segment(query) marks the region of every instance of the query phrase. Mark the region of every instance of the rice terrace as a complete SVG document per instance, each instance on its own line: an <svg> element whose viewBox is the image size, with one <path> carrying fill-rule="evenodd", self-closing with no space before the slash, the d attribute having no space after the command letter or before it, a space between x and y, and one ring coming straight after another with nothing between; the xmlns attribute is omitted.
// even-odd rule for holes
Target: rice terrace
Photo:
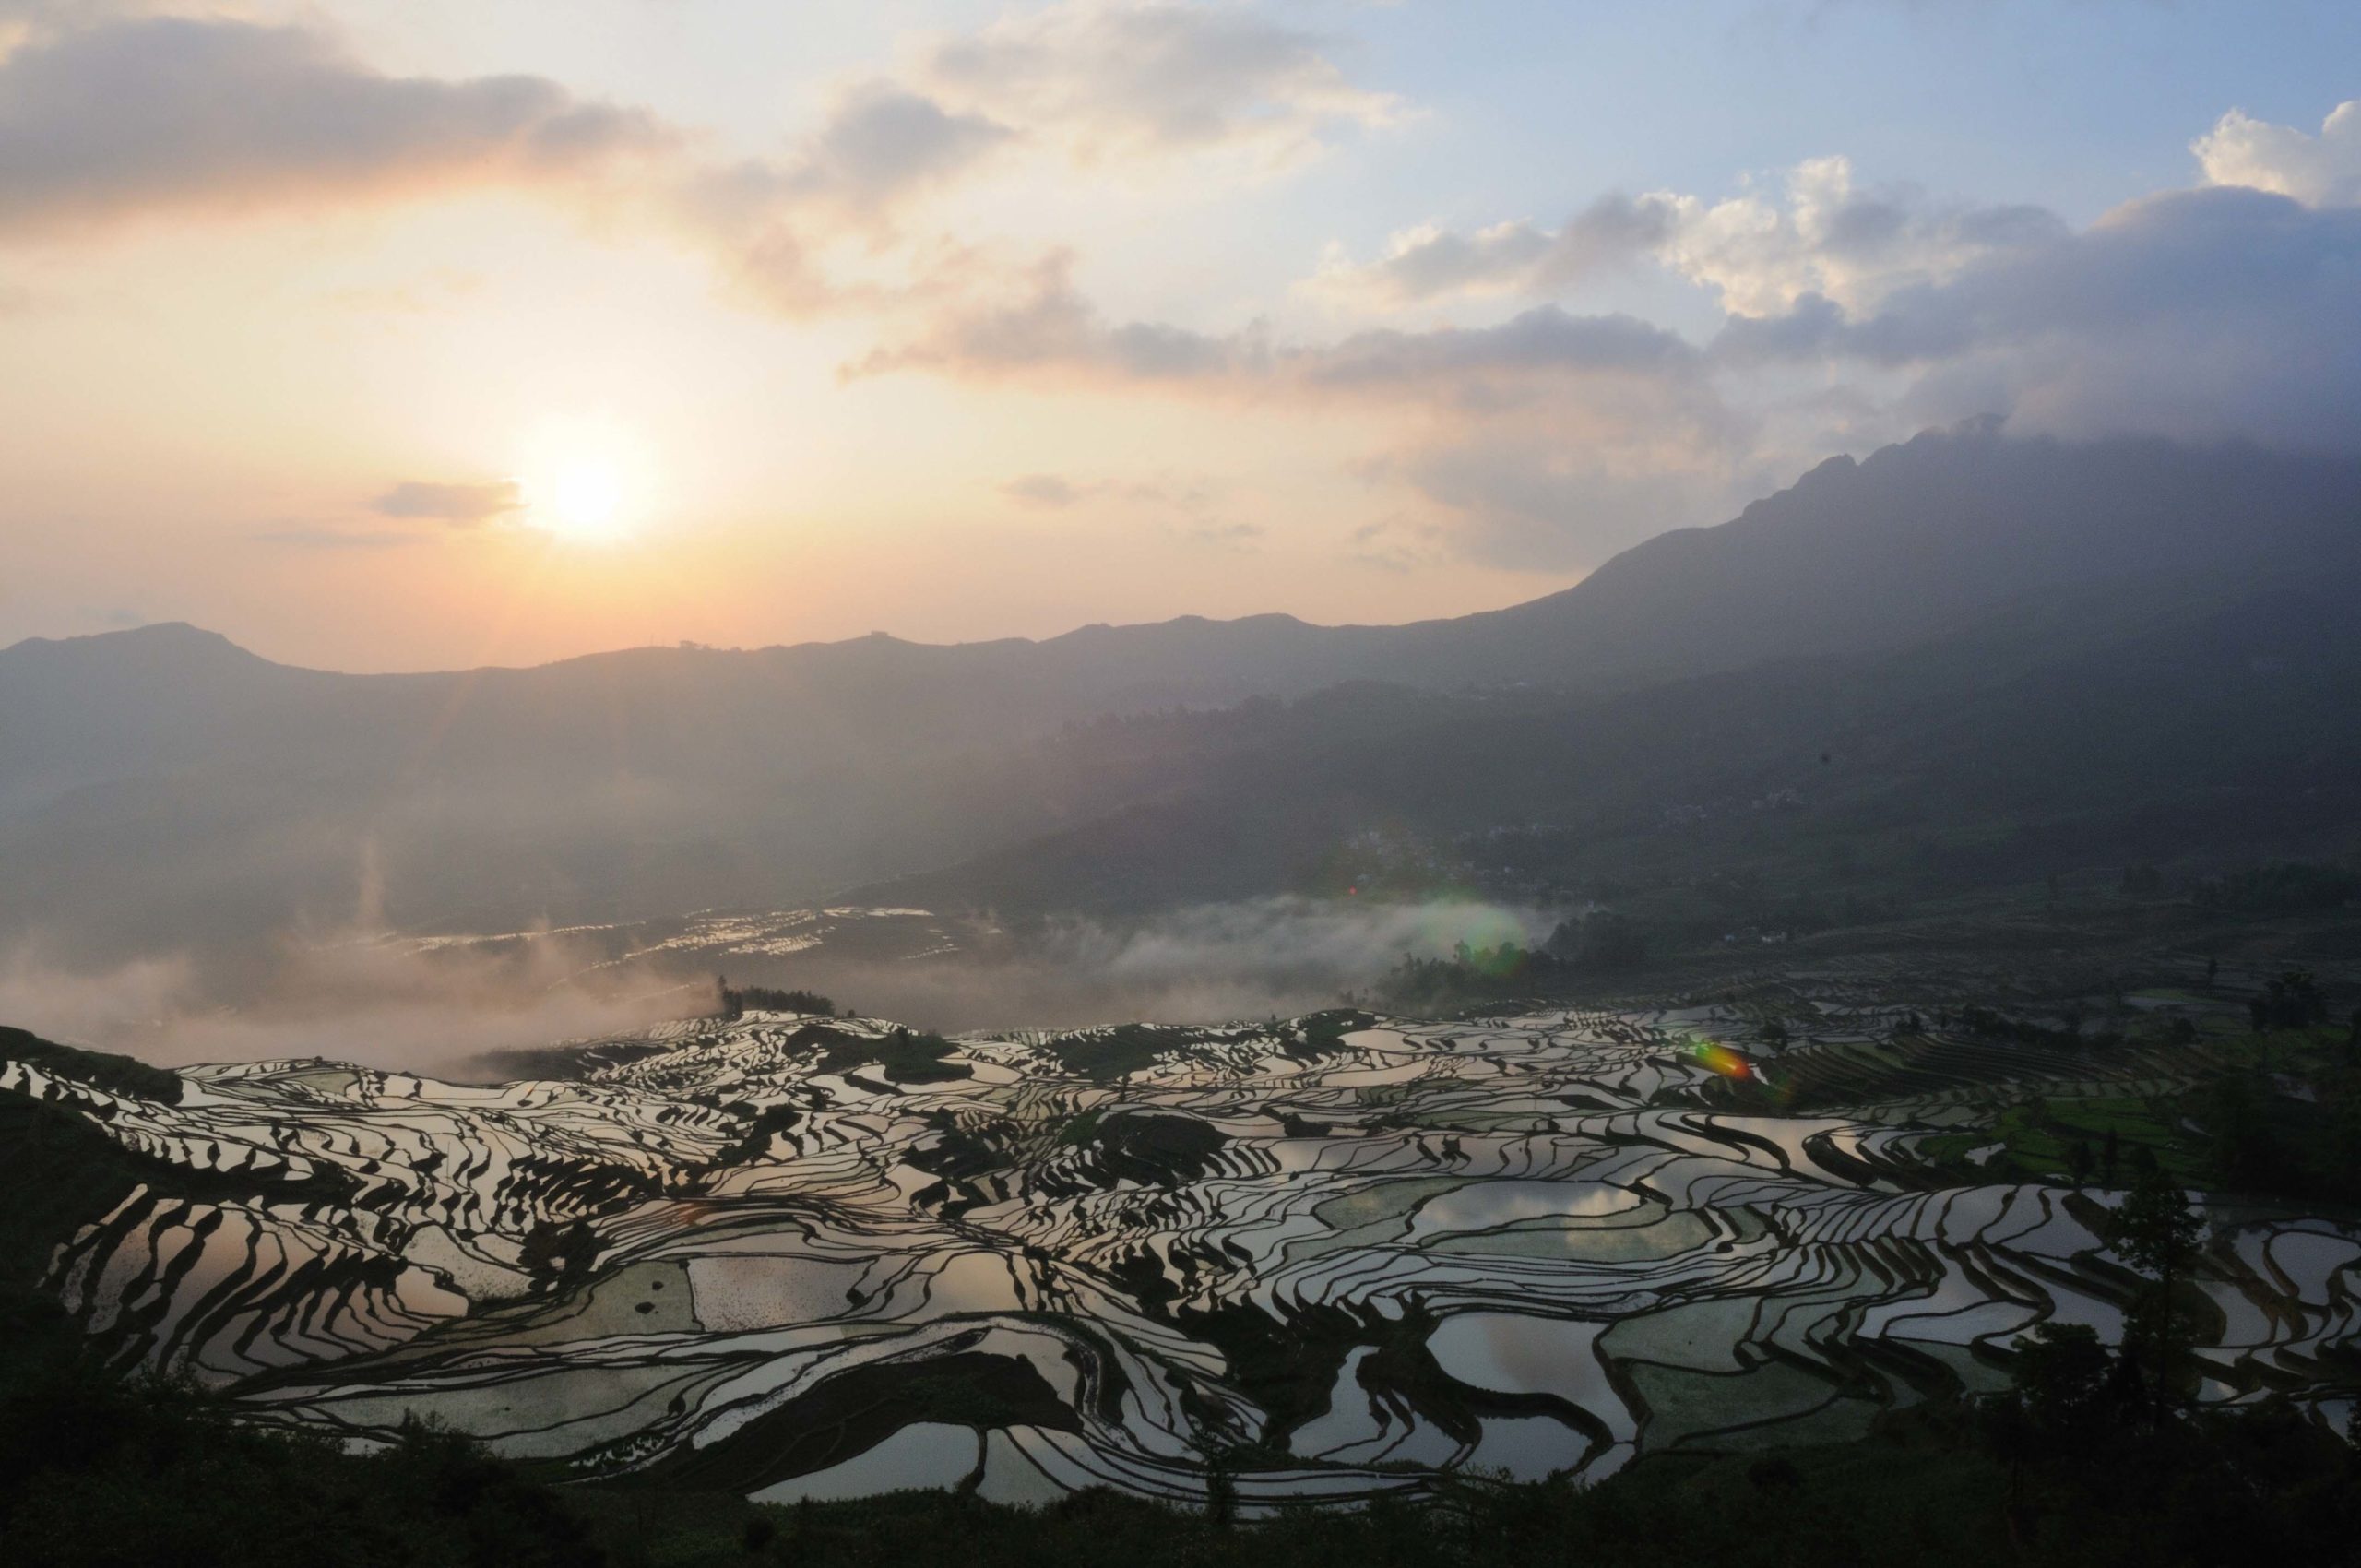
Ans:
<svg viewBox="0 0 2361 1568"><path fill-rule="evenodd" d="M2035 1324L2081 1324L2118 1341L2146 1282L2106 1240L2134 1166L2171 1152L2160 1108L2219 1068L2206 1008L2160 1003L2152 1037L2082 1054L1987 1041L1897 1010L1813 1009L1771 1032L1743 1007L1544 1012L1421 1022L1336 1010L1256 1027L929 1038L875 1021L754 1011L582 1048L568 1079L474 1087L324 1062L256 1063L103 1081L67 1053L35 1051L7 1063L0 1087L64 1111L156 1168L60 1245L44 1281L113 1360L194 1376L261 1420L381 1444L421 1415L569 1476L644 1473L786 1502L931 1486L1028 1505L1096 1486L1198 1506L1219 1472L1245 1512L1418 1491L1440 1473L1603 1478L1643 1452L1764 1448L1858 1437L1880 1411L2007 1384L2011 1348ZM2196 1360L2201 1405L2285 1396L2343 1416L2361 1229L2296 1210L2229 1203L2208 1210ZM2116 1170L2036 1176L2004 1130L2030 1109L2093 1128Z"/></svg>

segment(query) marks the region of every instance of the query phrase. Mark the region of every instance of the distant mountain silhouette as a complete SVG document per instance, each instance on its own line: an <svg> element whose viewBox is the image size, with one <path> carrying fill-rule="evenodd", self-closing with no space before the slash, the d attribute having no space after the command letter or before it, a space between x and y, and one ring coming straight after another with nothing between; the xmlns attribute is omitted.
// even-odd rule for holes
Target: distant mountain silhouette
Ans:
<svg viewBox="0 0 2361 1568"><path fill-rule="evenodd" d="M1709 883L1880 862L1936 892L2146 861L2345 857L2361 845L2361 598L2339 587L2289 576L2202 590L2185 579L2046 590L1909 647L1791 659L1600 696L1536 692L1483 701L1420 698L1397 687L1368 693L1346 713L1322 698L1193 719L1145 719L1112 742L1157 759L1164 792L1110 797L1100 814L962 863L854 890L854 900L963 909L1134 915L1178 902L1227 900L1288 889L1341 893L1337 848L1360 834L1409 835L1438 846L1541 824L1517 859L1536 880L1588 887Z"/></svg>
<svg viewBox="0 0 2361 1568"><path fill-rule="evenodd" d="M1624 552L1572 589L1497 612L1392 627L1318 627L1284 616L1081 629L1056 638L933 646L884 636L748 651L638 648L527 669L365 677L285 668L186 625L15 645L0 662L0 937L36 932L66 952L115 953L242 941L300 919L333 925L363 908L400 925L563 921L782 900L1049 844L1048 836L1164 811L1216 812L1247 880L1268 833L1296 840L1344 818L1305 819L1308 802L1358 799L1424 810L1398 790L1261 788L1224 768L1317 770L1311 754L1342 747L1386 778L1431 774L1399 750L1415 729L1430 749L1471 723L1507 755L1443 788L1453 819L1582 792L1579 752L1507 744L1506 732L1583 735L1576 715L1619 714L1642 751L1645 729L1739 724L1749 703L1870 704L1897 690L1948 704L1960 731L1913 742L1978 749L1975 730L2025 717L1988 695L1998 672L2065 683L2046 702L2105 706L2118 659L2219 620L2269 622L2299 591L2311 625L2344 614L2361 572L2361 462L2147 441L2022 442L1978 425L1824 464L1724 526L1669 533ZM1141 729L1129 744L1056 738L1073 721L1312 694L1359 681L1409 691L1216 724ZM1736 714L1698 698L1698 680L1752 671L1757 683ZM1141 897L1207 891L1240 878L1147 878ZM1729 749L1709 731L1692 750Z"/></svg>

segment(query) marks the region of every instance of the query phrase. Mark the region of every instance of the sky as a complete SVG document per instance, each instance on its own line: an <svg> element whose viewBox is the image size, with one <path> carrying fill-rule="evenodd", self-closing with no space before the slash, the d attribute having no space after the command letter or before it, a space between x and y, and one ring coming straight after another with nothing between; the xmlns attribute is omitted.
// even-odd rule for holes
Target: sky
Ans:
<svg viewBox="0 0 2361 1568"><path fill-rule="evenodd" d="M888 632L924 642L1050 635L1085 624L1283 612L1323 622L1397 622L1497 607L1562 588L1642 538L1724 519L1821 460L1975 417L2070 440L2122 434L2345 450L2361 427L2361 6L2292 0L1070 0L1050 5L720 0L0 0L0 643L188 620L283 661L366 671L531 662L647 642L756 646Z"/></svg>

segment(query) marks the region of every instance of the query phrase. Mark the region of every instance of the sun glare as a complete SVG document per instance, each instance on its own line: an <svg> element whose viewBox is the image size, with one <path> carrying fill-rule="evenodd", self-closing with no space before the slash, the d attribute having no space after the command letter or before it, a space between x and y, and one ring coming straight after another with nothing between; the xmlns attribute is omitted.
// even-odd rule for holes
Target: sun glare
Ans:
<svg viewBox="0 0 2361 1568"><path fill-rule="evenodd" d="M650 467L645 447L625 427L603 418L545 421L528 439L519 481L526 523L561 540L586 543L611 542L629 537L644 525L650 496Z"/></svg>

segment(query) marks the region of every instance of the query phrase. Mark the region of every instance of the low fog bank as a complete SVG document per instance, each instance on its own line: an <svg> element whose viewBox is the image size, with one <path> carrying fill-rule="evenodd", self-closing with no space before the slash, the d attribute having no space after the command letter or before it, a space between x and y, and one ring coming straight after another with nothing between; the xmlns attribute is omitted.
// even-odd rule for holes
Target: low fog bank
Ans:
<svg viewBox="0 0 2361 1568"><path fill-rule="evenodd" d="M1282 897L1186 908L1122 923L1052 918L987 954L926 953L894 958L833 956L824 948L768 960L722 950L666 948L617 957L610 948L559 932L428 947L380 935L344 933L332 940L284 940L241 964L234 982L191 956L143 961L97 972L53 964L30 944L0 960L0 1020L61 1041L129 1054L160 1065L312 1056L453 1077L480 1078L488 1054L612 1035L713 1010L717 972L737 982L815 988L860 1013L947 1033L1027 1028L1069 1028L1131 1021L1204 1023L1289 1015L1336 1004L1347 992L1364 992L1404 956L1436 957L1459 944L1537 943L1557 921L1555 912L1472 901L1394 903Z"/></svg>
<svg viewBox="0 0 2361 1568"><path fill-rule="evenodd" d="M710 980L590 968L597 960L560 940L422 954L374 937L355 937L335 942L274 944L258 977L244 964L233 987L210 966L184 956L91 971L56 966L29 944L0 959L0 1021L61 1042L128 1054L161 1066L310 1056L428 1074L463 1074L467 1062L488 1051L624 1032L708 1007Z"/></svg>
<svg viewBox="0 0 2361 1568"><path fill-rule="evenodd" d="M1472 946L1539 943L1560 919L1559 912L1476 901L1399 903L1311 899L1291 896L1191 907L1120 924L1079 919L1054 919L996 961L845 962L819 953L781 972L863 1013L946 1033L1031 1028L1071 1028L1124 1022L1209 1023L1296 1014L1337 1004L1347 992L1365 992L1404 956L1440 957L1463 940Z"/></svg>

